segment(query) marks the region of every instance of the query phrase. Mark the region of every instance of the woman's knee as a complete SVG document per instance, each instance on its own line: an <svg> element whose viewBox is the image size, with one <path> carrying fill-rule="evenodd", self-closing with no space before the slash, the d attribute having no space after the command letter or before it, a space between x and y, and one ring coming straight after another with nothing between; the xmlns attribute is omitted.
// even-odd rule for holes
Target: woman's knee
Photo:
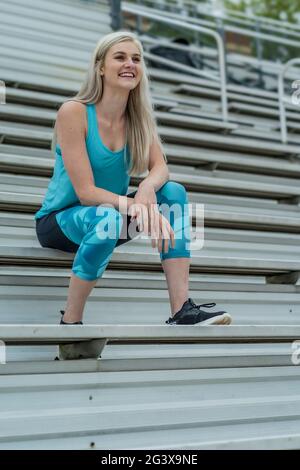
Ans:
<svg viewBox="0 0 300 470"><path fill-rule="evenodd" d="M187 202L187 193L185 187L180 183L173 181L167 181L160 190L163 196L172 201L176 201L178 202L180 201Z"/></svg>

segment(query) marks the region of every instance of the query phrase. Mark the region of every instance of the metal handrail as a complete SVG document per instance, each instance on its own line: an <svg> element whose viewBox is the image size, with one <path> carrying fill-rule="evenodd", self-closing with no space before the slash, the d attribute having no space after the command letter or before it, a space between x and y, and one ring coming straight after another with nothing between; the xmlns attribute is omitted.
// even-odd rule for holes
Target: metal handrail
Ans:
<svg viewBox="0 0 300 470"><path fill-rule="evenodd" d="M285 22L279 20L275 20L262 16L244 14L241 12L236 12L232 10L227 9L223 9L219 15L213 12L212 6L209 13L204 5L198 4L194 4L194 7L197 12L202 12L209 15L214 17L219 16L230 21L238 21L250 27L255 26L256 22L259 22L260 26L265 29L273 29L277 26L276 30L280 30L284 29L287 34L293 33L298 33L298 37L300 33L299 29L300 29L299 25L293 23Z"/></svg>
<svg viewBox="0 0 300 470"><path fill-rule="evenodd" d="M249 24L252 20L254 22L259 21L261 25L265 28L267 28L268 24L276 26L276 25L279 26L292 29L292 30L299 31L300 33L300 28L299 24L281 20L278 20L264 16L259 16L252 14L249 15L245 13L236 11L229 9L224 9L224 13L229 15L229 19L232 15L234 17L238 17L247 19L249 22Z"/></svg>
<svg viewBox="0 0 300 470"><path fill-rule="evenodd" d="M271 25L283 27L300 32L300 25L296 23L292 23L287 21L282 20L278 20L264 16L259 16L252 14L246 14L246 13L233 10L227 8L223 8L223 19L233 20L235 16L236 17L245 19L250 26L252 21L254 27L257 20L263 28L267 28L269 23ZM199 9L205 10L205 14L216 17L217 15L208 11L208 9L213 10L212 5L206 4L202 5L194 1L188 0L184 0L183 6L192 7L197 11L201 10ZM176 7L178 6L176 2L173 3L169 0L164 0L165 6ZM155 4L160 4L160 2L156 0L146 0Z"/></svg>
<svg viewBox="0 0 300 470"><path fill-rule="evenodd" d="M278 95L279 105L280 123L281 137L282 143L287 143L287 131L286 112L285 108L284 89L284 78L287 71L289 67L296 64L300 64L300 58L294 58L296 59L292 59L287 62L279 73L278 78Z"/></svg>
<svg viewBox="0 0 300 470"><path fill-rule="evenodd" d="M158 15L146 9L139 8L135 5L133 6L127 3L122 3L121 8L123 12L132 14L137 16L151 19L155 21L188 30L190 31L199 32L206 34L214 38L217 44L220 74L219 78L220 82L222 115L223 121L228 121L228 105L226 84L225 55L223 41L220 34L207 28L190 24L180 20L167 18L162 15ZM211 78L216 79L216 75L211 75ZM176 64L172 65L176 68Z"/></svg>
<svg viewBox="0 0 300 470"><path fill-rule="evenodd" d="M230 25L225 24L223 27L225 31L231 32L247 36L264 40L282 45L284 45L296 47L300 47L300 41L270 35L266 33L254 31ZM189 16L185 17L185 21L192 24L201 25L205 25L210 28L215 28L216 26L213 21L203 20ZM149 7L150 11L156 10L157 13L161 15L165 15L173 19L180 18L180 15L176 13L168 12ZM208 12L205 15L214 17L215 16ZM146 9L147 7L142 7Z"/></svg>

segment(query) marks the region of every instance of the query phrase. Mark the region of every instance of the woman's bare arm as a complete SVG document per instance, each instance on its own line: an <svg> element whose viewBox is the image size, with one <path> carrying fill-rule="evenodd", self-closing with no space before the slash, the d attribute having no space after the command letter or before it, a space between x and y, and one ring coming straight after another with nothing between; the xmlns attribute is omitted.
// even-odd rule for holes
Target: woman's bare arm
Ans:
<svg viewBox="0 0 300 470"><path fill-rule="evenodd" d="M86 148L85 140L86 138L86 108L84 104L73 101L68 101L61 106L57 114L56 128L57 130L57 141L61 148L64 164L78 198L82 205L92 205L109 204L123 212L127 212L127 207L129 208L133 201L132 199L114 193L101 188L96 187L92 170Z"/></svg>

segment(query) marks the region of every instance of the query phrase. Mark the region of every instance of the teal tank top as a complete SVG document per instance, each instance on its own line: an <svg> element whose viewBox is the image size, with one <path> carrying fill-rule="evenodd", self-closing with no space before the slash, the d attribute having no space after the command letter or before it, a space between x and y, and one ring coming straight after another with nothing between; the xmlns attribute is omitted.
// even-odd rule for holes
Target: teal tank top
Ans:
<svg viewBox="0 0 300 470"><path fill-rule="evenodd" d="M95 104L86 104L87 116L87 123L88 127L86 139L86 147L94 177L95 186L112 192L121 195L126 195L130 181L130 177L128 173L131 156L127 145L122 149L117 151L113 151L106 147L103 143L99 132ZM74 188L64 165L60 145L56 144L55 164L53 174L48 186L41 208L34 214L34 219L38 219L56 210L63 209L71 205L81 204L75 192Z"/></svg>

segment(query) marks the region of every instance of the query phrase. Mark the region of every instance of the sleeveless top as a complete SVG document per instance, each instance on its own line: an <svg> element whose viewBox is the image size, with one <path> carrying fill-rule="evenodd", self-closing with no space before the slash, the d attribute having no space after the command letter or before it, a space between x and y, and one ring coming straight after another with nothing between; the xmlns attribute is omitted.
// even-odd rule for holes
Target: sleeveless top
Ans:
<svg viewBox="0 0 300 470"><path fill-rule="evenodd" d="M86 140L86 147L94 177L95 186L112 192L121 195L126 195L130 181L130 177L128 174L129 165L131 156L127 144L123 149L116 151L112 151L103 144L98 128L96 109L95 104L86 104L88 126ZM64 165L60 146L57 143L56 147L55 164L53 174L51 178L41 207L34 215L34 219L38 219L56 210L63 209L74 205L81 204L75 192L74 188Z"/></svg>

